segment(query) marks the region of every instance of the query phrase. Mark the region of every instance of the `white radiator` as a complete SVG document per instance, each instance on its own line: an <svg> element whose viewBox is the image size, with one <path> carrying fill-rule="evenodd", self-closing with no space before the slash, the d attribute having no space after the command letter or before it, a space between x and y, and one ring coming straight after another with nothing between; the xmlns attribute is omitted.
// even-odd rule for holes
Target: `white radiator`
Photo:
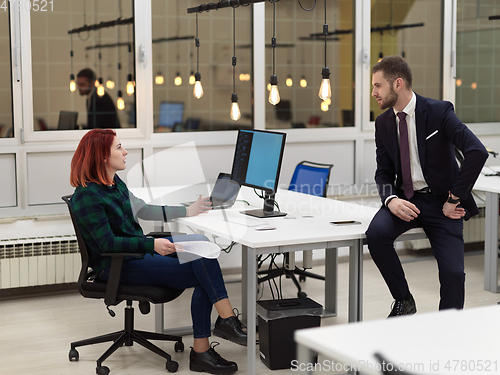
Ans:
<svg viewBox="0 0 500 375"><path fill-rule="evenodd" d="M0 240L0 289L67 283L76 282L81 268L81 260L79 251L77 241L75 236L53 236L49 237L24 238L5 240Z"/></svg>
<svg viewBox="0 0 500 375"><path fill-rule="evenodd" d="M485 233L485 221L484 208L480 208L480 213L467 221L464 221L463 231L464 241L467 245L467 243L483 242ZM413 250L428 249L431 247L428 239L421 239L417 240L413 240L404 242L406 248Z"/></svg>

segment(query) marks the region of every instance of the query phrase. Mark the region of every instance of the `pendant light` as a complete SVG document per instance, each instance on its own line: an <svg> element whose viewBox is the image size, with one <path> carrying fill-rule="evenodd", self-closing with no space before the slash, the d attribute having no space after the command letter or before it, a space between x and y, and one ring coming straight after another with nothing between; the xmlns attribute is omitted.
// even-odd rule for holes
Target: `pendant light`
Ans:
<svg viewBox="0 0 500 375"><path fill-rule="evenodd" d="M191 71L189 79L189 83L190 85L194 85L196 81L195 78L194 71Z"/></svg>
<svg viewBox="0 0 500 375"><path fill-rule="evenodd" d="M75 92L76 90L75 75L74 77L73 70L73 55L74 57L73 50L73 45L72 34L70 34L70 46L71 44L70 57L71 68L70 77L70 84L69 86L70 92Z"/></svg>
<svg viewBox="0 0 500 375"><path fill-rule="evenodd" d="M277 84L278 84L278 80L275 71L276 49L276 39L275 35L276 31L276 0L272 0L273 4L273 36L271 40L271 43L273 51L273 74L271 75L270 82L271 87L269 91L270 91L269 96L269 102L273 105L277 105L280 101L280 96Z"/></svg>
<svg viewBox="0 0 500 375"><path fill-rule="evenodd" d="M241 112L238 103L238 99L235 88L235 72L237 61L235 54L235 9L233 6L233 55L232 59L233 81L233 92L231 96L231 103L230 118L234 121L238 121L241 117Z"/></svg>
<svg viewBox="0 0 500 375"><path fill-rule="evenodd" d="M121 85L121 57L120 38L120 27L117 27L117 40L118 38L117 44L118 48L117 49L117 57L118 61L117 66L117 84L118 88L116 104L117 109L121 111L125 109L125 104L122 96ZM120 11L120 18L121 16L121 7L119 7ZM121 2L118 4L121 5Z"/></svg>
<svg viewBox="0 0 500 375"><path fill-rule="evenodd" d="M126 91L129 96L133 95L135 91L135 84L133 80L131 72L127 75L127 80ZM132 69L132 45L130 35L130 27L128 27L128 61L129 73Z"/></svg>
<svg viewBox="0 0 500 375"><path fill-rule="evenodd" d="M204 93L203 88L201 82L201 75L199 72L199 51L200 43L198 35L198 11L196 14L196 34L195 43L197 50L197 70L195 74L195 82L193 91L193 95L198 99L202 97Z"/></svg>
<svg viewBox="0 0 500 375"><path fill-rule="evenodd" d="M320 88L318 95L319 95L320 99L325 100L331 97L330 69L327 66L327 44L328 28L327 19L326 4L326 0L324 0L325 18L325 22L323 26L323 33L325 37L325 64L322 70L322 80Z"/></svg>

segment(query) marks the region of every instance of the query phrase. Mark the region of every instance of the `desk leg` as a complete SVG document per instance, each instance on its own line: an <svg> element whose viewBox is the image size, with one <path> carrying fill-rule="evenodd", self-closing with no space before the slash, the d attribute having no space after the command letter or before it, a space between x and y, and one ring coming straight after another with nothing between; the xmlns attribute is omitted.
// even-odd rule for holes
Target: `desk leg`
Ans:
<svg viewBox="0 0 500 375"><path fill-rule="evenodd" d="M255 375L256 369L256 318L257 282L257 264L255 252L247 247L242 245L242 294L243 316L243 321L246 321L247 329L247 375Z"/></svg>
<svg viewBox="0 0 500 375"><path fill-rule="evenodd" d="M362 255L363 247L363 240L356 240L349 249L349 302L348 321L351 322L361 321L362 319L363 271L363 253Z"/></svg>
<svg viewBox="0 0 500 375"><path fill-rule="evenodd" d="M330 317L337 316L337 307L338 285L338 248L331 248L326 250L325 259L325 303L323 317Z"/></svg>
<svg viewBox="0 0 500 375"><path fill-rule="evenodd" d="M499 206L499 196L497 193L487 192L485 193L486 199L485 224L485 254L484 258L485 264L485 289L494 293L499 293L500 289L498 286L498 222Z"/></svg>
<svg viewBox="0 0 500 375"><path fill-rule="evenodd" d="M297 361L298 369L297 374L304 375L311 375L313 374L311 366L307 365L315 362L314 358L317 354L316 352L309 348L301 344L297 343Z"/></svg>

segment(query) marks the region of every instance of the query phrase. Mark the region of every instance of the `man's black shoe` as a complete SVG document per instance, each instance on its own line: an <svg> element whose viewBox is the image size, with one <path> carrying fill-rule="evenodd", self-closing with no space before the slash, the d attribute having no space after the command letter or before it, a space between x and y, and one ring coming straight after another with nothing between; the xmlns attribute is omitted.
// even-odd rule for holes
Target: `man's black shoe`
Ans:
<svg viewBox="0 0 500 375"><path fill-rule="evenodd" d="M247 346L247 331L245 326L240 321L237 316L232 316L228 318L223 319L219 316L216 321L213 333L214 335L228 340L237 344Z"/></svg>
<svg viewBox="0 0 500 375"><path fill-rule="evenodd" d="M212 374L232 374L238 371L238 367L236 363L231 361L227 361L217 353L213 348L219 344L214 342L210 348L206 352L200 353L195 352L191 347L190 358L190 370L197 372L206 372Z"/></svg>
<svg viewBox="0 0 500 375"><path fill-rule="evenodd" d="M412 295L410 293L410 299L409 301L404 299L400 300L395 300L393 303L392 310L388 317L400 316L405 315L411 315L416 313L417 311L415 301Z"/></svg>

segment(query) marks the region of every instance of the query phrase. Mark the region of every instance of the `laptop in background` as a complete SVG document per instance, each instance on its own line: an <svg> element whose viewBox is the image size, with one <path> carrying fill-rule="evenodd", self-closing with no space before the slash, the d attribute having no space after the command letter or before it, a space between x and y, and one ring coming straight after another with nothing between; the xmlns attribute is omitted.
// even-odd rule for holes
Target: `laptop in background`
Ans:
<svg viewBox="0 0 500 375"><path fill-rule="evenodd" d="M73 130L77 129L77 124L78 112L68 111L60 111L58 123L58 130Z"/></svg>
<svg viewBox="0 0 500 375"><path fill-rule="evenodd" d="M235 202L240 189L240 185L238 182L231 180L231 174L223 173L219 173L218 177L212 191L210 196L210 200L212 204L212 209L217 209L228 208L233 206ZM180 203L183 205L188 206L195 202L193 201L189 202Z"/></svg>

